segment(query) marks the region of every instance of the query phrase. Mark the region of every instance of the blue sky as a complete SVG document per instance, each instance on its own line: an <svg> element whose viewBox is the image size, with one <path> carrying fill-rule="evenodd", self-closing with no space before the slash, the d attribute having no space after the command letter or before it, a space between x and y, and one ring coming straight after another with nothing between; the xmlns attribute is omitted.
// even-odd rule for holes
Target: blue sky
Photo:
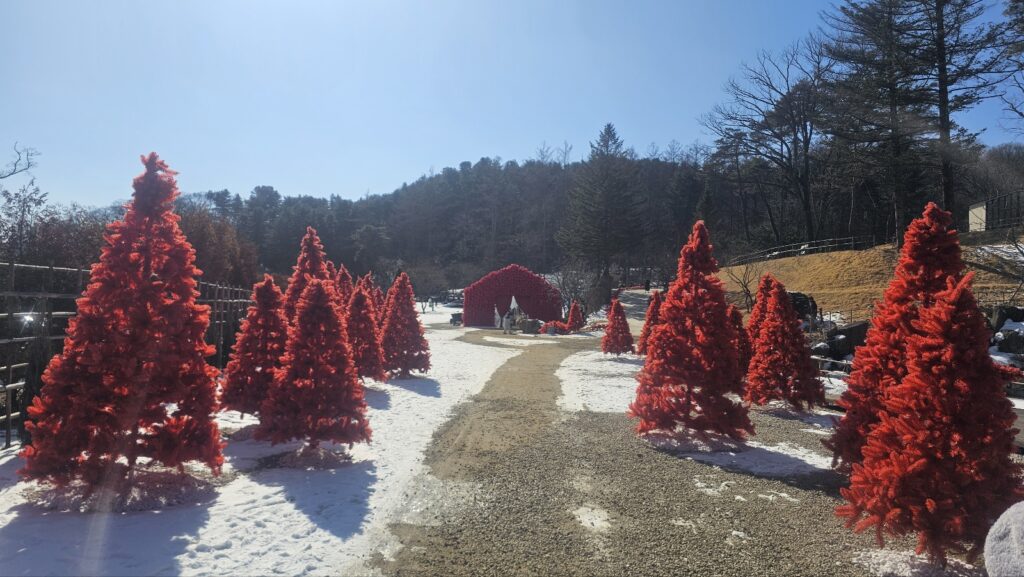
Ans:
<svg viewBox="0 0 1024 577"><path fill-rule="evenodd" d="M129 197L131 178L141 170L138 155L155 150L180 172L179 183L185 192L225 188L245 195L256 185L271 184L284 194L339 195L350 198L387 192L428 172L485 156L520 159L532 157L540 144L570 142L578 159L605 122L613 122L627 143L643 153L651 143L710 141L696 119L722 99L721 85L761 49L779 50L815 28L828 2L818 0L515 1L294 1L62 2L37 0L0 2L0 51L4 56L0 151L17 141L43 153L34 175L54 201L101 205ZM1015 139L1000 125L1000 106L991 101L959 119L971 129L988 128L982 140L989 144Z"/></svg>

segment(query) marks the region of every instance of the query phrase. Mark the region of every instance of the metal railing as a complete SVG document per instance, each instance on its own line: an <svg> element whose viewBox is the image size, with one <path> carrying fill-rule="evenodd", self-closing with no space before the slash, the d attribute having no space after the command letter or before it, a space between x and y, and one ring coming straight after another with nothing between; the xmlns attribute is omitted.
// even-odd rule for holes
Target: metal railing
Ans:
<svg viewBox="0 0 1024 577"><path fill-rule="evenodd" d="M9 262L0 264L0 296L3 300L3 307L0 311L0 401L4 405L0 417L4 431L6 448L11 446L15 422L23 435L23 412L40 389L42 374L51 357L62 349L68 320L76 316L76 302L88 283L90 270L81 268L32 265ZM198 282L199 295L197 302L210 306L210 321L205 340L216 348L209 362L223 368L236 333L249 304L250 290L240 287Z"/></svg>
<svg viewBox="0 0 1024 577"><path fill-rule="evenodd" d="M853 237L837 238L814 241L801 242L771 247L755 252L737 256L727 261L727 266L733 266L774 259L808 254L823 253L845 250L862 250L876 246L875 236L854 236Z"/></svg>

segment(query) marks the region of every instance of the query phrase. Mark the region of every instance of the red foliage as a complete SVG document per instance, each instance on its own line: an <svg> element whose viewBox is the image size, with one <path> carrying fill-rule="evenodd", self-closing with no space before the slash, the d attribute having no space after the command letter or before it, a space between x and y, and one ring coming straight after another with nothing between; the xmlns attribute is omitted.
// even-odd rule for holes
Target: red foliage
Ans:
<svg viewBox="0 0 1024 577"><path fill-rule="evenodd" d="M618 299L613 299L610 304L608 315L608 324L601 342L602 353L619 355L633 352L633 340L624 310Z"/></svg>
<svg viewBox="0 0 1024 577"><path fill-rule="evenodd" d="M52 358L42 378L42 392L27 410L31 420L25 423L33 442L20 453L27 459L22 475L63 485L77 478L93 488L100 485L120 491L140 457L153 459L173 468L198 459L218 474L223 461L218 428L211 415L216 409L215 369L204 361L214 350L203 341L209 322L209 307L196 303L197 287L194 251L181 232L172 207L178 192L173 173L154 153L142 158L146 171L133 180L134 193L123 220L109 224L99 262L92 267L89 285L77 303L78 315L70 321L62 352Z"/></svg>
<svg viewBox="0 0 1024 577"><path fill-rule="evenodd" d="M509 309L513 295L521 309L529 317L543 321L560 320L562 315L562 303L559 291L542 277L519 265L513 264L502 269L491 272L464 289L463 325L468 326L492 326L494 321L495 306L502 317Z"/></svg>
<svg viewBox="0 0 1024 577"><path fill-rule="evenodd" d="M660 311L661 322L654 330L648 342L645 363L639 374L636 400L630 405L629 414L640 419L636 430L641 434L654 430L674 431L680 425L700 433L711 432L741 439L754 431L745 406L730 399L727 395L742 391L742 373L739 367L733 327L729 319L723 286L715 274L718 270L704 221L697 221L688 242L681 250L677 277L671 286Z"/></svg>
<svg viewBox="0 0 1024 577"><path fill-rule="evenodd" d="M824 442L833 451L834 461L842 471L849 471L852 465L862 460L861 449L871 429L877 422L884 392L901 381L906 374L905 348L909 336L914 333L913 322L918 316L920 307L930 305L936 293L944 290L947 276L959 277L963 269L958 238L949 213L929 202L922 217L914 220L907 229L904 244L894 277L885 292L882 301L877 302L865 344L856 350L851 374L848 378L848 387L837 403L846 410L832 437Z"/></svg>
<svg viewBox="0 0 1024 577"><path fill-rule="evenodd" d="M335 278L335 286L340 302L347 306L351 299L354 291L353 281L351 275L344 264L339 264Z"/></svg>
<svg viewBox="0 0 1024 577"><path fill-rule="evenodd" d="M654 327L658 325L660 321L659 315L662 302L662 297L660 292L655 290L652 294L645 316L645 322L640 334L637 349L637 354L644 355L647 351L647 345Z"/></svg>
<svg viewBox="0 0 1024 577"><path fill-rule="evenodd" d="M308 226L301 242L300 251L285 293L285 299L284 312L290 323L294 323L297 312L297 304L308 283L311 279L330 280L323 246L314 228Z"/></svg>
<svg viewBox="0 0 1024 577"><path fill-rule="evenodd" d="M762 276L758 288L753 307L748 318L747 331L748 340L751 344L757 340L757 333L765 316L773 286L776 280L771 274L767 273Z"/></svg>
<svg viewBox="0 0 1024 577"><path fill-rule="evenodd" d="M1005 509L1024 498L1022 465L1012 462L1015 417L1004 389L1010 373L995 365L988 355L989 331L970 289L971 272L958 283L950 276L947 289L934 297L934 304L922 309L906 345L907 375L884 395L878 424L872 429L863 448L863 462L853 464L850 488L840 489L848 503L836 509L858 532L874 526L880 547L883 533L900 536L915 532L918 536L917 554L927 553L932 560L944 563L947 551L977 553L990 527Z"/></svg>
<svg viewBox="0 0 1024 577"><path fill-rule="evenodd" d="M328 275L328 279L332 281L336 281L338 272L334 264L331 260L327 259L326 262L326 266Z"/></svg>
<svg viewBox="0 0 1024 577"><path fill-rule="evenodd" d="M570 307L566 323L569 332L579 332L584 325L584 321L580 305L576 300L573 300Z"/></svg>
<svg viewBox="0 0 1024 577"><path fill-rule="evenodd" d="M801 322L782 283L775 280L756 340L751 343L754 352L750 362L746 380L745 399L754 404L763 405L772 400L785 400L798 411L825 402L824 389L818 377L818 371L811 357L806 339L801 329Z"/></svg>
<svg viewBox="0 0 1024 577"><path fill-rule="evenodd" d="M385 380L384 361L380 340L376 310L372 299L366 292L364 288L360 287L355 290L348 306L347 333L354 363L360 377L374 379L380 381Z"/></svg>
<svg viewBox="0 0 1024 577"><path fill-rule="evenodd" d="M752 356L752 344L743 323L743 316L741 311L735 306L731 304L728 307L728 315L733 327L735 331L735 338L734 347L737 351L739 364L741 373L746 373Z"/></svg>
<svg viewBox="0 0 1024 577"><path fill-rule="evenodd" d="M223 408L251 414L257 413L266 395L284 353L288 324L283 312L283 296L270 275L265 275L264 281L254 285L252 298L254 302L248 309L247 316L240 327L230 359L225 371L225 378L221 394L221 401Z"/></svg>
<svg viewBox="0 0 1024 577"><path fill-rule="evenodd" d="M370 440L371 431L367 419L363 388L352 360L343 321L335 303L336 293L330 280L310 279L299 301L295 320L289 329L285 355L260 410L260 424L255 433L255 438L269 440L274 444L305 438L313 448L323 441L350 444Z"/></svg>
<svg viewBox="0 0 1024 577"><path fill-rule="evenodd" d="M569 334L571 331L568 323L560 321L549 321L543 324L542 324L539 330L539 334L545 335L546 334L550 334L550 329L554 327L556 335L562 335Z"/></svg>
<svg viewBox="0 0 1024 577"><path fill-rule="evenodd" d="M396 372L402 377L407 377L412 370L427 372L430 367L430 357L428 344L424 336L424 330L419 321L412 285L406 273L400 273L389 292L393 295L387 310L381 339L385 361L385 368L394 376Z"/></svg>

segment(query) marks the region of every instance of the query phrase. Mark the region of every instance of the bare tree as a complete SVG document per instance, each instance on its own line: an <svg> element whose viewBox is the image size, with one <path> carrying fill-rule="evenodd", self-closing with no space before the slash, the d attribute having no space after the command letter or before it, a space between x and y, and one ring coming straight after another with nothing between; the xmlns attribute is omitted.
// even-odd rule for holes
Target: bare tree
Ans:
<svg viewBox="0 0 1024 577"><path fill-rule="evenodd" d="M757 261L738 266L727 267L724 269L728 277L739 287L744 299L744 303L747 310L751 310L755 301L755 293L765 269L765 261Z"/></svg>
<svg viewBox="0 0 1024 577"><path fill-rule="evenodd" d="M5 179L12 176L29 171L36 166L36 159L39 155L38 151L29 147L19 147L18 143L13 144L14 159L0 169L0 179Z"/></svg>

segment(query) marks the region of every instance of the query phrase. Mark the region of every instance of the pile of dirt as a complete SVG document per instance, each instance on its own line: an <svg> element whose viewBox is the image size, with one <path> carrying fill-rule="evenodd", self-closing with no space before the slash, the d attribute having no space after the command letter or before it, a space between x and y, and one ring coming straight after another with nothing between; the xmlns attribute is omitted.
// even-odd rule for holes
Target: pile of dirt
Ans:
<svg viewBox="0 0 1024 577"><path fill-rule="evenodd" d="M887 245L859 251L843 251L790 257L731 267L724 267L720 276L733 298L739 299L742 293L740 280L746 271L748 278L753 278L751 290L756 290L757 279L764 273L771 273L790 290L812 295L822 311L836 311L853 318L867 318L875 300L879 299L891 278L898 259L898 250ZM1009 279L977 269L974 284L977 297L981 302L1001 300L1017 286Z"/></svg>

